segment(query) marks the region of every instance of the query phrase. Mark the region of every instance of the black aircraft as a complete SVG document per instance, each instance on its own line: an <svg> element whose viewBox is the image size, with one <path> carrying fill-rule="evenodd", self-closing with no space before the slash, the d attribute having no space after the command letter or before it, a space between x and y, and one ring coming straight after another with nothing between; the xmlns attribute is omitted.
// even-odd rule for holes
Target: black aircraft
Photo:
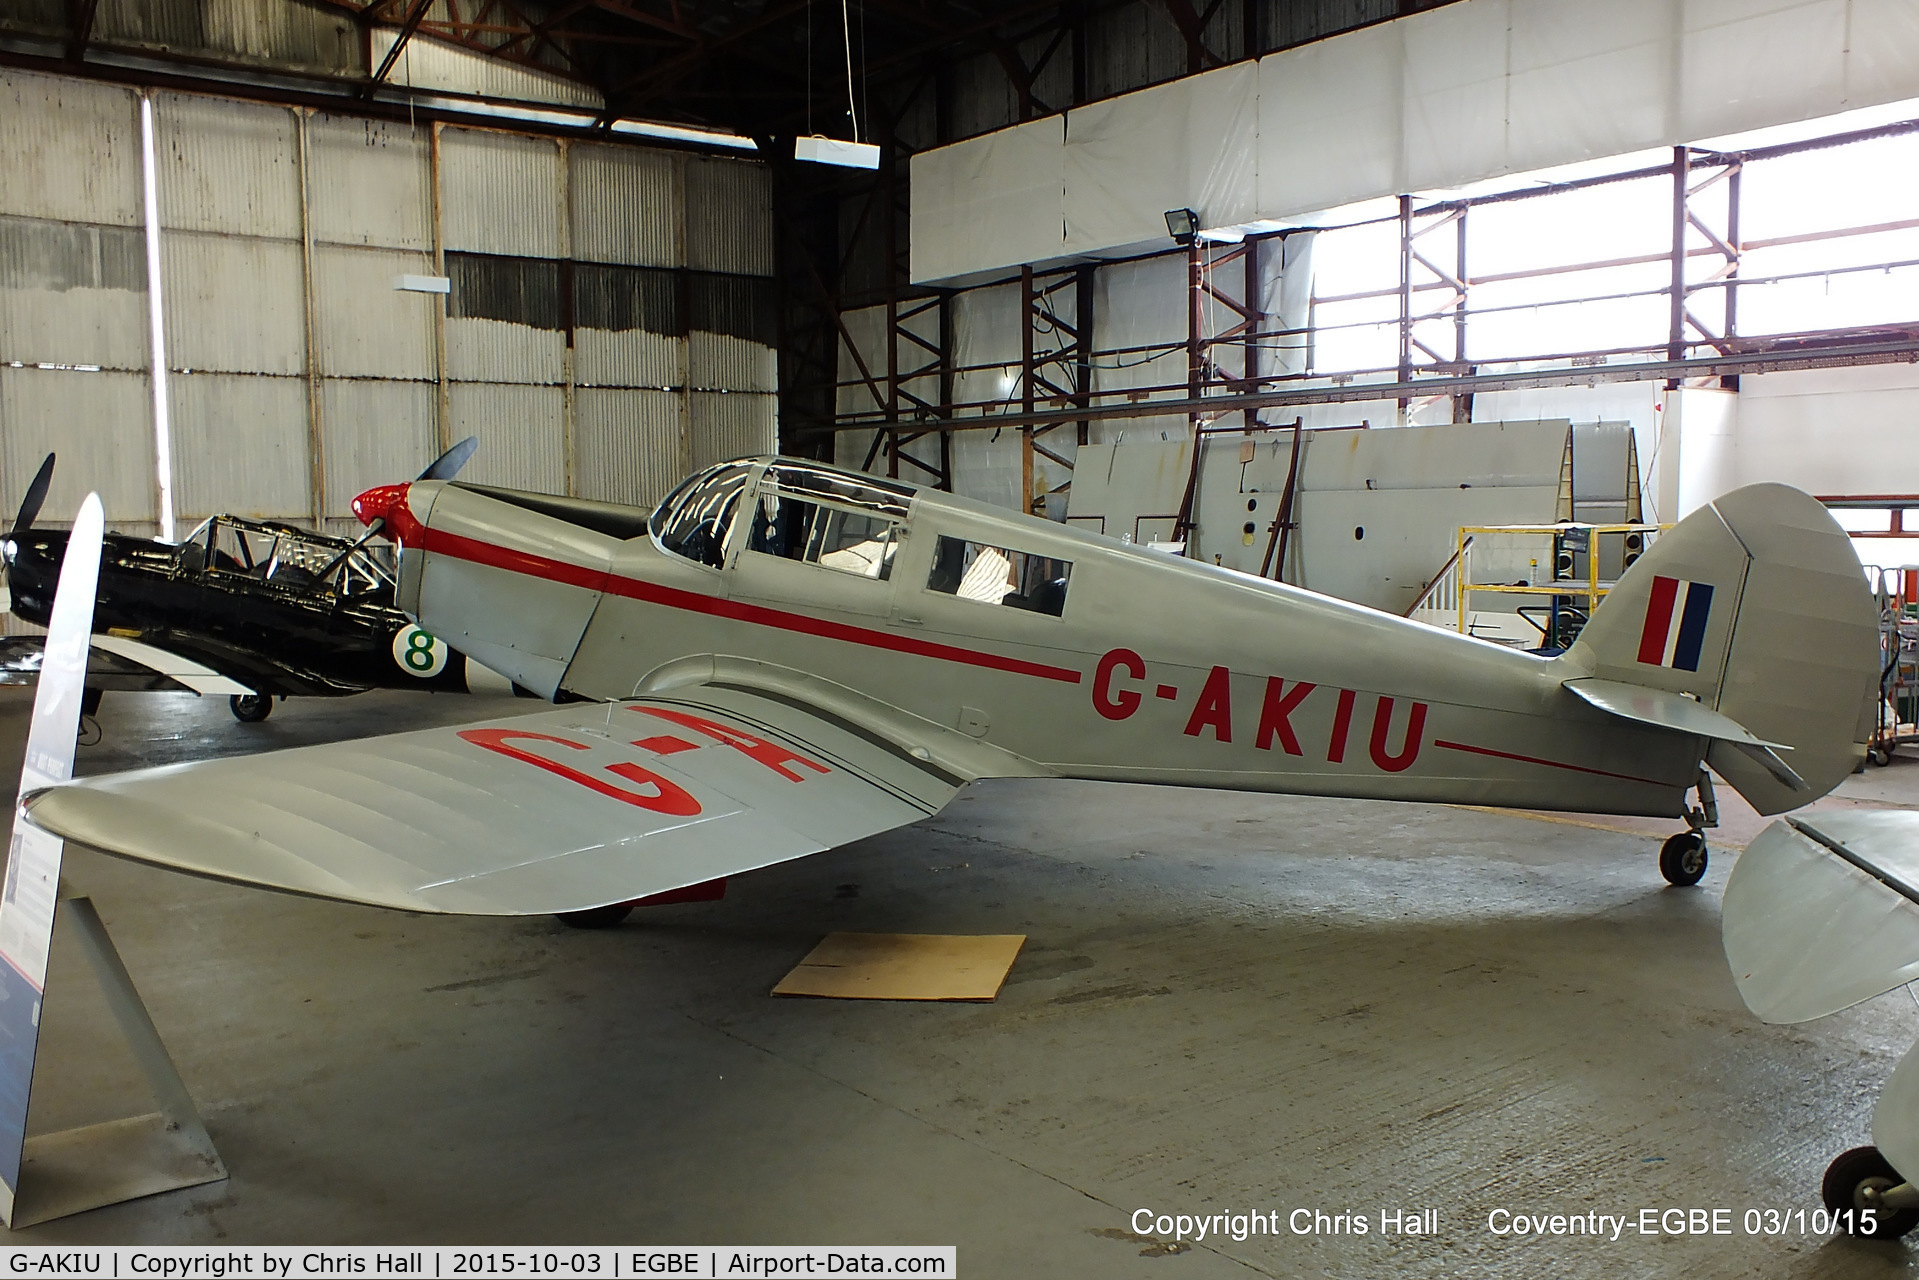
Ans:
<svg viewBox="0 0 1919 1280"><path fill-rule="evenodd" d="M414 624L395 607L394 571L365 545L287 525L219 515L207 520L178 544L107 534L100 569L86 710L91 714L106 689L179 689L228 693L232 714L247 723L266 719L276 696L341 696L380 687L469 692L469 659ZM32 528L50 484L54 458L50 453L33 481L0 553L6 569L13 613L30 623L46 626L68 533ZM469 437L428 466L421 479L450 479L471 455L478 442ZM7 654L18 681L38 670L37 637L32 651Z"/></svg>

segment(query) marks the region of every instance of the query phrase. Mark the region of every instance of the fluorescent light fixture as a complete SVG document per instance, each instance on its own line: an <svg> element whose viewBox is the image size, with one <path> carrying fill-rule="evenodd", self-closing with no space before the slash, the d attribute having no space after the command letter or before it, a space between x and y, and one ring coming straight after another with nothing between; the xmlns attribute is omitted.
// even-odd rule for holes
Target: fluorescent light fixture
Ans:
<svg viewBox="0 0 1919 1280"><path fill-rule="evenodd" d="M1188 245L1193 243L1199 230L1199 217L1192 209L1183 208L1165 211L1164 216L1169 235L1179 244Z"/></svg>
<svg viewBox="0 0 1919 1280"><path fill-rule="evenodd" d="M591 129L601 117L591 110L488 102L418 90L406 91L397 86L383 85L375 92L377 97L462 113L524 123L583 129ZM759 149L752 138L724 131L632 119L619 119L612 122L608 130L615 134L656 138L754 152Z"/></svg>
<svg viewBox="0 0 1919 1280"><path fill-rule="evenodd" d="M610 132L713 145L747 151L757 151L758 147L753 139L736 134L693 127L627 119L620 119L612 123Z"/></svg>
<svg viewBox="0 0 1919 1280"><path fill-rule="evenodd" d="M794 158L798 160L859 169L878 169L880 160L880 149L877 145L831 139L816 135L795 138Z"/></svg>
<svg viewBox="0 0 1919 1280"><path fill-rule="evenodd" d="M428 91L409 91L390 86L381 86L376 92L377 98L406 102L419 106L512 121L561 127L590 128L599 117L593 111L503 104L438 94Z"/></svg>
<svg viewBox="0 0 1919 1280"><path fill-rule="evenodd" d="M393 286L396 291L409 291L444 295L450 293L450 277L441 276L417 275L403 274L394 278Z"/></svg>

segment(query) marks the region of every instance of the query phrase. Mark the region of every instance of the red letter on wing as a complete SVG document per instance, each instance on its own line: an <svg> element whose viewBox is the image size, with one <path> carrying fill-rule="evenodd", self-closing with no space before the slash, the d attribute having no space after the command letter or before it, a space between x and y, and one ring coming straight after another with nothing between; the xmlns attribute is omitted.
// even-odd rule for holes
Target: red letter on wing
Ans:
<svg viewBox="0 0 1919 1280"><path fill-rule="evenodd" d="M606 767L608 771L655 789L651 795L629 790L523 749L508 744L511 739L546 741L577 750L588 750L587 744L547 734L509 729L469 729L459 731L457 736L477 746L531 764L610 797L652 811L675 816L692 816L701 813L702 806L689 792L667 779L636 764L625 762Z"/></svg>
<svg viewBox="0 0 1919 1280"><path fill-rule="evenodd" d="M694 730L737 750L791 781L803 781L801 775L785 767L788 762L799 764L817 773L826 774L830 769L781 745L713 720L678 710L646 706L631 706L627 709L668 720Z"/></svg>
<svg viewBox="0 0 1919 1280"><path fill-rule="evenodd" d="M1127 649L1115 649L1105 654L1098 663L1092 687L1092 698L1095 709L1105 718L1112 720L1122 720L1133 714L1140 706L1141 696L1138 692L1127 690L1111 691L1111 682L1116 670L1123 669L1130 678L1144 680L1146 673L1144 661L1137 653Z"/></svg>

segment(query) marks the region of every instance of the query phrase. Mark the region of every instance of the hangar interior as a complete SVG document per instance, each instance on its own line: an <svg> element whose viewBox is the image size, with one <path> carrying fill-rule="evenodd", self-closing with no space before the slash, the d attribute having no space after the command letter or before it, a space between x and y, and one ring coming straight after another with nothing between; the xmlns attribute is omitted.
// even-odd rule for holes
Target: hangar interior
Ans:
<svg viewBox="0 0 1919 1280"><path fill-rule="evenodd" d="M774 452L854 469L1519 647L1567 648L1611 582L1670 526L1744 485L1781 482L1818 497L1850 535L1888 635L1871 760L1808 812L1919 810L1915 633L1919 378L1919 17L1901 0L1211 0L155 0L0 0L0 504L10 511L56 452L41 528L65 529L92 490L114 534L180 544L215 516L359 539L355 495L414 476L471 435L465 483L649 510L700 467ZM1725 968L1718 906L1734 856L1716 857L1697 892L1665 885L1657 853L1678 820L1032 778L993 778L919 824L736 877L722 901L645 907L616 930L387 912L181 877L72 848L68 874L99 903L232 1171L230 1179L13 1232L15 1242L957 1242L968 1275L1531 1275L1903 1273L1906 1245L1789 1233L1601 1244L1489 1234L1494 1208L1815 1204L1825 1161L1868 1137L1875 1096L1915 1033L1897 992L1802 1032L1756 1022ZM93 701L76 771L96 774L513 715L512 670L465 698L380 690L244 718L245 681ZM772 1000L766 992L825 932L1026 934L1002 995L987 1005ZM47 1009L34 1126L59 1129L136 1087L69 941L56 941L51 978L80 994ZM1133 1211L1377 1210L1386 1202L1441 1211L1435 1232L1182 1238L1137 1227ZM1713 850L1735 856L1767 824L1727 789ZM0 689L11 759L24 757L30 689ZM817 137L868 145L870 164L804 161ZM19 642L42 630L15 610L0 629Z"/></svg>

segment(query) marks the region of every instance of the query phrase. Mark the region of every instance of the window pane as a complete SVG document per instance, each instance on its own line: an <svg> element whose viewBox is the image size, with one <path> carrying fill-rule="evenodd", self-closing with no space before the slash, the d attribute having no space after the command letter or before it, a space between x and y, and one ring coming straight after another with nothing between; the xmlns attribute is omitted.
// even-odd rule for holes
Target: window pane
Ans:
<svg viewBox="0 0 1919 1280"><path fill-rule="evenodd" d="M943 536L938 541L928 589L985 604L999 604L1060 617L1063 612L1071 566L1070 562Z"/></svg>
<svg viewBox="0 0 1919 1280"><path fill-rule="evenodd" d="M1884 508L1856 508L1836 507L1830 509L1832 515L1841 528L1851 532L1888 532L1891 527L1891 511Z"/></svg>
<svg viewBox="0 0 1919 1280"><path fill-rule="evenodd" d="M727 534L732 524L751 464L729 464L691 478L670 495L652 517L651 527L666 550L715 567L722 565Z"/></svg>
<svg viewBox="0 0 1919 1280"><path fill-rule="evenodd" d="M900 525L882 517L804 502L770 489L761 491L747 550L813 564L877 580L887 580L900 535Z"/></svg>
<svg viewBox="0 0 1919 1280"><path fill-rule="evenodd" d="M819 507L816 522L817 562L827 567L878 579L886 579L890 573L896 526L878 517Z"/></svg>

